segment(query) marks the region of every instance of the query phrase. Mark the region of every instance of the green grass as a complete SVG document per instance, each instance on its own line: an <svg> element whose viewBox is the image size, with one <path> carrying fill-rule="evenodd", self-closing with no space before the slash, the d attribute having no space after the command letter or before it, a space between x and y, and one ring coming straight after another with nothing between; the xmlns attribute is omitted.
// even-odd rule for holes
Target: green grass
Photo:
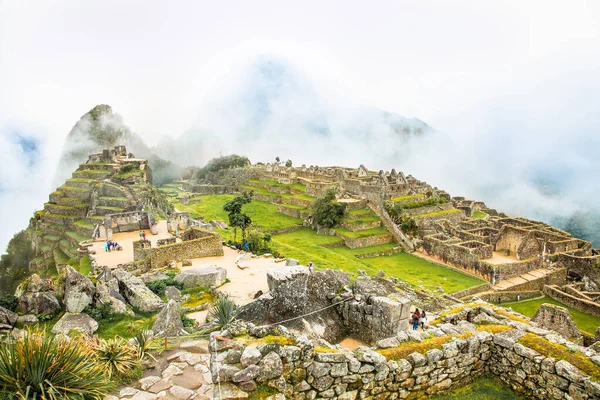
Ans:
<svg viewBox="0 0 600 400"><path fill-rule="evenodd" d="M127 339L135 336L139 331L151 329L155 319L156 319L156 315L147 314L135 314L134 316L122 315L115 315L105 320L98 321L99 325L96 335L103 339L107 339L119 336Z"/></svg>
<svg viewBox="0 0 600 400"><path fill-rule="evenodd" d="M466 386L452 390L446 393L440 395L429 397L433 400L453 400L458 399L481 400L515 400L524 399L524 397L519 396L510 389L497 380L492 378L479 378L472 383Z"/></svg>
<svg viewBox="0 0 600 400"><path fill-rule="evenodd" d="M253 200L252 202L243 206L243 211L251 217L254 224L266 231L280 229L299 225L303 224L301 219L281 214L277 212L277 205L257 200ZM173 203L178 210L190 212L193 218L204 217L206 221L215 219L224 221L228 223L228 217L227 212L223 211L223 205L234 198L236 196L229 194L223 194L221 195L210 195L202 196L202 201L199 203L186 205L179 203ZM224 239L233 238L233 229L226 230L216 230L221 234Z"/></svg>
<svg viewBox="0 0 600 400"><path fill-rule="evenodd" d="M371 216L375 215L373 211L371 209L367 208L361 208L363 209L358 209L345 212L350 215L357 216L363 216L368 217L366 216Z"/></svg>
<svg viewBox="0 0 600 400"><path fill-rule="evenodd" d="M380 218L374 215L372 216L368 216L362 217L362 215L360 219L351 219L345 218L343 221L347 223L354 224L358 224L370 222L380 221Z"/></svg>
<svg viewBox="0 0 600 400"><path fill-rule="evenodd" d="M421 193L419 193L415 195L408 195L395 197L391 199L394 202L399 202L416 199L420 198L425 197L425 194Z"/></svg>
<svg viewBox="0 0 600 400"><path fill-rule="evenodd" d="M87 255L81 258L79 265L79 272L82 274L86 276L91 272L91 262L89 256L90 255Z"/></svg>
<svg viewBox="0 0 600 400"><path fill-rule="evenodd" d="M78 242L82 242L90 239L90 238L80 234L74 232L69 231L65 233L68 237Z"/></svg>
<svg viewBox="0 0 600 400"><path fill-rule="evenodd" d="M94 230L94 226L90 224L87 223L85 219L81 219L79 220L74 222L74 225L76 225L83 228L90 229Z"/></svg>
<svg viewBox="0 0 600 400"><path fill-rule="evenodd" d="M371 275L375 275L379 270L383 270L387 275L396 277L413 285L421 285L428 288L439 286L449 293L461 290L484 283L484 281L445 267L431 263L406 253L400 253L388 256L364 259L359 259L354 256L358 255L391 250L396 244L391 244L355 249L344 247L325 248L321 246L325 244L339 243L339 238L317 234L313 230L306 229L273 236L273 247L286 256L297 259L305 266L310 260L315 263L317 269L340 269L356 275L358 269L365 270Z"/></svg>
<svg viewBox="0 0 600 400"><path fill-rule="evenodd" d="M383 226L375 228L366 230L356 231L356 232L343 228L335 228L336 233L346 237L355 238L360 238L377 235L389 233L387 229Z"/></svg>
<svg viewBox="0 0 600 400"><path fill-rule="evenodd" d="M474 212L473 210L472 217L475 218L482 219L486 217L487 215L487 214L479 210L475 210Z"/></svg>
<svg viewBox="0 0 600 400"><path fill-rule="evenodd" d="M543 303L548 303L564 307L568 310L577 326L580 330L593 336L600 323L600 318L592 316L569 307L549 297L546 296L542 298L522 301L517 303L506 303L501 305L512 308L513 310L531 318Z"/></svg>
<svg viewBox="0 0 600 400"><path fill-rule="evenodd" d="M52 234L48 234L43 236L44 239L53 242L58 242L60 239L60 237Z"/></svg>
<svg viewBox="0 0 600 400"><path fill-rule="evenodd" d="M63 264L68 264L69 261L69 257L61 250L57 248L53 250L54 259L56 264L56 265Z"/></svg>
<svg viewBox="0 0 600 400"><path fill-rule="evenodd" d="M449 209L445 210L441 210L427 213L414 215L415 218L420 217L422 218L436 216L440 215L451 214L459 212L462 212L462 210L456 209Z"/></svg>

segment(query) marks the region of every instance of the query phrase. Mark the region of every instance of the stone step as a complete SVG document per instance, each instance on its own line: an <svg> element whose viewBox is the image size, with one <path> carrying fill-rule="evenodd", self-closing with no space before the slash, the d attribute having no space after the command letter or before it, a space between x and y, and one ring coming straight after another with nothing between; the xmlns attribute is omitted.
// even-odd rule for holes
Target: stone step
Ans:
<svg viewBox="0 0 600 400"><path fill-rule="evenodd" d="M114 197L102 196L104 197L99 197L97 202L97 206L110 207L117 207L123 209L128 207L129 205L129 199L126 197Z"/></svg>
<svg viewBox="0 0 600 400"><path fill-rule="evenodd" d="M64 185L59 188L62 193L64 193L65 197L78 198L82 199L89 200L91 193L92 189L90 188L85 188L73 187L68 185Z"/></svg>
<svg viewBox="0 0 600 400"><path fill-rule="evenodd" d="M381 226L382 224L381 220L376 217L370 217L364 221L356 219L352 220L343 220L340 225L345 228L354 232L362 231L377 228ZM374 220L368 220L372 218Z"/></svg>
<svg viewBox="0 0 600 400"><path fill-rule="evenodd" d="M46 203L45 206L45 211L53 214L57 214L73 216L77 216L81 218L87 214L87 204L80 204L76 206L69 206Z"/></svg>
<svg viewBox="0 0 600 400"><path fill-rule="evenodd" d="M88 188L92 187L96 182L94 179L76 178L71 178L66 181L66 184L71 187Z"/></svg>
<svg viewBox="0 0 600 400"><path fill-rule="evenodd" d="M72 197L60 197L53 202L57 204L65 206L75 206L79 205L87 203L86 202L86 200L80 198Z"/></svg>
<svg viewBox="0 0 600 400"><path fill-rule="evenodd" d="M110 214L120 213L123 212L123 208L118 207L98 206L95 209L96 213L98 216L102 216Z"/></svg>
<svg viewBox="0 0 600 400"><path fill-rule="evenodd" d="M74 223L74 222L80 218L76 216L70 215L65 215L49 213L43 213L40 217L43 222L47 222L67 227L71 227Z"/></svg>
<svg viewBox="0 0 600 400"><path fill-rule="evenodd" d="M517 286L536 281L542 279L542 280L555 271L547 268L542 268L530 271L524 274L509 279L503 280L494 285L492 289L496 291L509 291L513 288Z"/></svg>
<svg viewBox="0 0 600 400"><path fill-rule="evenodd" d="M71 230L76 233L83 236L90 238L92 237L94 230L95 224L89 224L86 219L82 219L77 221L72 225Z"/></svg>
<svg viewBox="0 0 600 400"><path fill-rule="evenodd" d="M112 171L102 170L87 170L83 169L85 170L78 170L76 171L72 174L73 178L80 178L87 179L100 180L104 179L112 174Z"/></svg>

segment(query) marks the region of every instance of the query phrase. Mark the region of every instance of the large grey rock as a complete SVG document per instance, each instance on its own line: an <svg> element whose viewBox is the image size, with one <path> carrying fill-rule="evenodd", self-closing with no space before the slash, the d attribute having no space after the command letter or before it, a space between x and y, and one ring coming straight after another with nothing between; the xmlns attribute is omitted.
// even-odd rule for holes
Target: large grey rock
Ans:
<svg viewBox="0 0 600 400"><path fill-rule="evenodd" d="M119 284L119 289L122 294L132 306L137 307L140 311L147 312L156 312L164 307L164 302L146 286L142 280L121 269L116 269L112 271L112 276L116 278Z"/></svg>
<svg viewBox="0 0 600 400"><path fill-rule="evenodd" d="M258 366L259 368L259 372L257 377L257 381L262 382L279 377L283 372L283 364L281 359L279 355L274 352L270 352L259 362Z"/></svg>
<svg viewBox="0 0 600 400"><path fill-rule="evenodd" d="M168 300L173 300L177 301L181 300L181 293L176 287L172 286L167 286L165 290L165 296L166 296Z"/></svg>
<svg viewBox="0 0 600 400"><path fill-rule="evenodd" d="M349 276L342 271L325 270L311 273L302 273L294 274L292 279L280 284L268 293L261 296L253 302L239 308L238 318L261 325L305 316L285 324L289 328L304 330L312 329L311 333L321 337L330 342L337 342L346 336L346 330L340 314L336 308L332 306L328 296L351 283ZM321 312L312 314L310 313L323 308Z"/></svg>
<svg viewBox="0 0 600 400"><path fill-rule="evenodd" d="M122 300L122 296L117 292L110 288L108 284L100 281L96 283L96 303L101 305L106 303L110 304L110 308L112 313L119 314L130 314L132 313L127 307L126 303Z"/></svg>
<svg viewBox="0 0 600 400"><path fill-rule="evenodd" d="M15 313L5 308L0 306L0 323L6 324L9 325L14 325L16 322L18 318L18 314Z"/></svg>
<svg viewBox="0 0 600 400"><path fill-rule="evenodd" d="M289 266L299 266L300 264L301 263L297 260L292 258L288 258L287 260L286 258L286 267Z"/></svg>
<svg viewBox="0 0 600 400"><path fill-rule="evenodd" d="M249 394L243 391L235 385L230 383L222 383L218 390L214 390L213 400L245 400L249 398Z"/></svg>
<svg viewBox="0 0 600 400"><path fill-rule="evenodd" d="M184 289L201 286L209 288L210 287L218 287L224 284L227 277L227 273L226 269L219 267L200 267L182 270L174 279L183 284Z"/></svg>
<svg viewBox="0 0 600 400"><path fill-rule="evenodd" d="M55 314L59 311L61 307L54 291L38 292L25 291L19 298L19 311L25 313L29 313L37 315Z"/></svg>
<svg viewBox="0 0 600 400"><path fill-rule="evenodd" d="M267 282L270 290L275 290L278 286L294 279L300 275L305 275L309 274L309 269L306 267L298 265L289 266L271 269L267 270Z"/></svg>
<svg viewBox="0 0 600 400"><path fill-rule="evenodd" d="M67 312L76 313L80 313L88 306L92 304L95 292L95 285L87 278L70 266L66 266L63 273L63 277L65 288L63 302L65 305Z"/></svg>
<svg viewBox="0 0 600 400"><path fill-rule="evenodd" d="M37 316L32 314L25 314L27 315L19 316L17 318L17 322L24 325L33 325L39 322Z"/></svg>
<svg viewBox="0 0 600 400"><path fill-rule="evenodd" d="M71 330L79 330L86 334L92 335L98 328L98 323L88 315L84 313L69 313L67 312L54 326L51 331L56 334L63 334L67 335Z"/></svg>
<svg viewBox="0 0 600 400"><path fill-rule="evenodd" d="M153 325L152 330L156 336L167 337L179 336L186 335L181 318L181 312L179 304L174 300L170 300L158 315Z"/></svg>

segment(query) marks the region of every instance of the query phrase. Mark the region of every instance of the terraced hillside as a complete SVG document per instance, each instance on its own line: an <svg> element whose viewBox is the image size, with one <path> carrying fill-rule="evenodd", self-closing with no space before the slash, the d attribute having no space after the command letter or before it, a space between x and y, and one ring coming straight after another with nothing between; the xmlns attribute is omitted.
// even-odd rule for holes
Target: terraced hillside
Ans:
<svg viewBox="0 0 600 400"><path fill-rule="evenodd" d="M272 248L286 257L296 258L305 265L310 261L314 262L318 269L341 269L354 273L361 269L372 275L381 270L415 286L430 289L438 287L449 293L482 284L480 279L440 265L429 262L402 251L378 216L367 204L365 200L355 199L341 199L347 206L347 212L339 227L335 228L333 235L319 235L312 229L303 226L303 221L311 215L313 202L318 198L306 194L306 186L300 183L284 184L275 181L251 179L240 190L254 191L254 201L244 206L244 210L252 219L256 227L266 233L272 233ZM178 197L183 194L176 183L161 188L171 199L177 210L190 212L194 218L202 218L206 221L215 220L228 221L227 213L222 209L224 204L234 198L234 194L205 195L201 196L188 194L195 201L191 204L182 204ZM216 229L225 240L233 239L233 229Z"/></svg>
<svg viewBox="0 0 600 400"><path fill-rule="evenodd" d="M39 271L50 270L56 265L69 263L70 260L78 259L78 244L91 239L95 230L107 214L117 213L136 208L139 198L136 194L147 180L146 172L140 170L138 163L134 158L125 162L89 162L81 165L64 184L51 193L42 210L36 212L27 231L31 241L36 248L37 256L30 264L31 268Z"/></svg>

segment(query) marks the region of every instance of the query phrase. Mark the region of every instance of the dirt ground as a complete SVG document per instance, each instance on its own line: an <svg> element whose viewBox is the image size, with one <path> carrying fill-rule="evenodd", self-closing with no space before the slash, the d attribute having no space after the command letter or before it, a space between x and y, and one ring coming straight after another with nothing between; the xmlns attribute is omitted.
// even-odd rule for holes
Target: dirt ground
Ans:
<svg viewBox="0 0 600 400"><path fill-rule="evenodd" d="M99 265L115 267L119 264L123 264L133 261L133 241L140 240L139 231L119 233L113 233L112 240L120 245L124 250L106 252L104 249L104 244L106 240L106 235L103 227L101 227L101 239L93 242L93 247L96 252L96 259ZM144 230L147 236L146 238L152 242L153 246L156 244L156 240L173 237L167 230L167 225L166 220L158 221L157 228L158 234L153 236L149 229Z"/></svg>

